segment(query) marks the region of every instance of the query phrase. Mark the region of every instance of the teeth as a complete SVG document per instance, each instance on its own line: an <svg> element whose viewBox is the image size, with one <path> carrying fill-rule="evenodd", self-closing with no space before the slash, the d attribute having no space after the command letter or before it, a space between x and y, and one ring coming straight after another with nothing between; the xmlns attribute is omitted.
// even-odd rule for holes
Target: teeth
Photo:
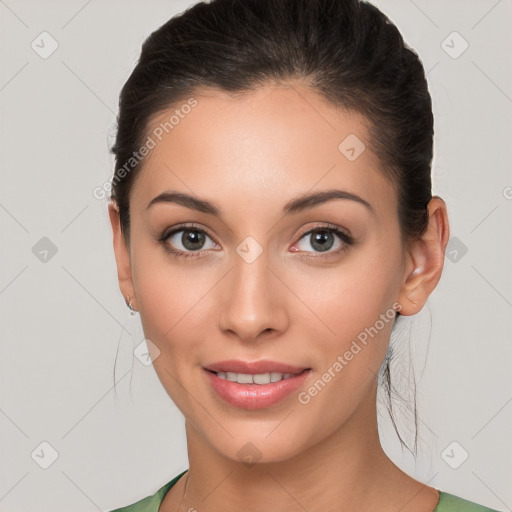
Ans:
<svg viewBox="0 0 512 512"><path fill-rule="evenodd" d="M282 373L274 372L259 374L251 375L253 374L246 374L230 372L216 372L217 376L221 378L242 384L258 384L262 385L271 383L290 378L293 375L290 373Z"/></svg>

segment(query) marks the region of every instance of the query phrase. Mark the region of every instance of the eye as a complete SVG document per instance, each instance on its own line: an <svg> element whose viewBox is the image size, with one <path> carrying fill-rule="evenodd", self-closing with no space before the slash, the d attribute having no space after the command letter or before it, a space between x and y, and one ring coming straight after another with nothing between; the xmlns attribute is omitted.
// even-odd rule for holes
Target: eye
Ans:
<svg viewBox="0 0 512 512"><path fill-rule="evenodd" d="M195 253L217 247L217 245L205 231L193 225L181 226L176 227L170 231L166 231L158 240L167 251L178 257L196 257ZM213 246L204 248L204 244L207 239L211 240Z"/></svg>
<svg viewBox="0 0 512 512"><path fill-rule="evenodd" d="M220 246L208 235L206 231L194 225L182 225L166 231L162 234L158 241L168 253L180 258L199 257L200 253L209 249L216 249ZM292 252L312 252L307 249L308 245L313 248L313 252L326 253L313 256L315 258L325 258L342 252L348 249L349 246L354 244L354 238L336 225L329 224L327 225L318 225L304 233L299 239L299 249L292 247ZM205 243L208 239L211 242L210 247L205 247ZM335 246L335 250L330 251ZM304 238L304 242L300 242Z"/></svg>
<svg viewBox="0 0 512 512"><path fill-rule="evenodd" d="M304 241L298 250L293 248L291 249L295 252L303 251L308 252L308 246L313 248L313 251L317 251L321 253L327 253L327 255L314 256L315 258L327 257L341 252L345 250L354 243L353 237L337 226L329 224L316 226L302 235L299 242L304 239ZM334 246L335 250L330 251ZM337 237L339 241L335 241Z"/></svg>

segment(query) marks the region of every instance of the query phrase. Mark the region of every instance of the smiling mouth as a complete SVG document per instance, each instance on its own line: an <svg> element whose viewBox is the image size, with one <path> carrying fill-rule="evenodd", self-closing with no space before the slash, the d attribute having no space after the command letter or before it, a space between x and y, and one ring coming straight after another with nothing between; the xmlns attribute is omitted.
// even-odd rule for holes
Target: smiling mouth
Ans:
<svg viewBox="0 0 512 512"><path fill-rule="evenodd" d="M298 368L283 364L280 369L293 369L297 373L271 371L259 373L246 373L227 371L216 371L210 368L203 368L203 373L209 386L220 399L231 406L248 410L260 410L276 405L294 393L299 387L303 385L312 373L312 368ZM247 368L248 364L240 362L239 366ZM255 364L265 365L269 368L268 362Z"/></svg>

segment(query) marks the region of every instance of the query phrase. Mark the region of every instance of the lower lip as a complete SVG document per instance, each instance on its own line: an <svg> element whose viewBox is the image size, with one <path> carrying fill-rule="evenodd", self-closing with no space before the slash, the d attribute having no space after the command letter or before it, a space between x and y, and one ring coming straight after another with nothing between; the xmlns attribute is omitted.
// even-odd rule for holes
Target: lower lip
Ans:
<svg viewBox="0 0 512 512"><path fill-rule="evenodd" d="M256 384L241 384L221 378L209 370L203 369L210 384L216 393L226 402L236 407L253 410L269 407L279 402L299 388L311 373L310 369L303 371L302 373L284 380L262 385Z"/></svg>

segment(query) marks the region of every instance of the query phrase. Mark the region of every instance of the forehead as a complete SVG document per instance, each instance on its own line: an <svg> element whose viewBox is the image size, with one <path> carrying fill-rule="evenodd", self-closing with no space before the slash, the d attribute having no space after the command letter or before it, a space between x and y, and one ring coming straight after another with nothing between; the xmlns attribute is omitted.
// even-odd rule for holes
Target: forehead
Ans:
<svg viewBox="0 0 512 512"><path fill-rule="evenodd" d="M316 189L340 187L358 194L373 202L390 201L391 188L381 173L379 158L369 149L368 122L360 113L347 111L328 103L306 86L295 83L286 85L269 85L242 95L234 95L214 89L204 89L192 95L194 101L185 100L154 116L148 124L147 135L155 143L132 190L132 200L141 207L166 189L178 190L203 197L215 197L217 204L242 198L242 204L268 208L273 201L280 207L290 197Z"/></svg>

